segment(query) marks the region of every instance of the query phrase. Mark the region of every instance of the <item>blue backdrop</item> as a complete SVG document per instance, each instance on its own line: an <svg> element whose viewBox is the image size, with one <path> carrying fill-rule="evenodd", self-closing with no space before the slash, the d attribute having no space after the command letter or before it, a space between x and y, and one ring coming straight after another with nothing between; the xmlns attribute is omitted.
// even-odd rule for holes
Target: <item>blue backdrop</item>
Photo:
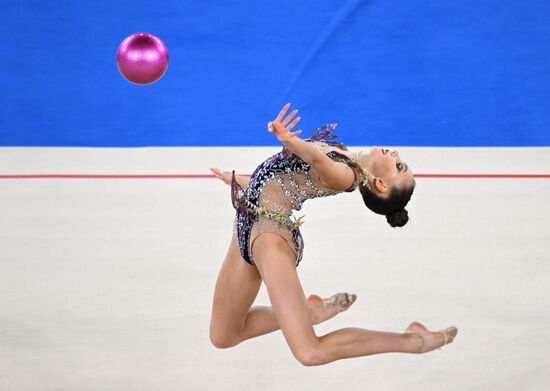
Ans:
<svg viewBox="0 0 550 391"><path fill-rule="evenodd" d="M348 145L448 146L550 146L550 2L546 0L394 1L322 0L202 1L103 1L16 1L0 0L2 42L0 46L0 146L157 146L278 145L278 141L266 130L266 125L287 101L301 109L303 138L316 127L327 122L338 122L337 132ZM167 72L158 83L139 87L126 81L119 73L115 61L117 47L128 34L145 30L159 36L168 46L171 61Z"/></svg>

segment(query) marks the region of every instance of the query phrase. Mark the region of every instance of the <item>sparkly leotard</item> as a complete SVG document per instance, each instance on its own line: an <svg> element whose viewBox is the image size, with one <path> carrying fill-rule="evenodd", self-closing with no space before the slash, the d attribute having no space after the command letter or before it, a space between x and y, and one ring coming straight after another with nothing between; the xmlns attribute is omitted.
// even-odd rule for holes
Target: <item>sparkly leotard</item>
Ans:
<svg viewBox="0 0 550 391"><path fill-rule="evenodd" d="M296 254L296 267L300 263L303 253L304 244L299 228L301 221L292 218L292 210L300 210L304 200L334 195L342 192L326 188L322 185L319 177L310 165L284 147L283 150L267 159L256 168L251 177L247 189L242 189L236 180L234 172L231 187L232 202L236 212L233 230L243 258L251 266L256 266L252 258L252 246L255 240L261 233L268 232L276 233L284 238ZM343 144L327 140L339 137L332 134L337 124L333 123L317 128L306 142L313 142L320 146L332 145L344 150L348 150ZM354 191L362 179L361 170L358 165L347 156L334 151L322 151L333 160L346 163L354 170L355 176L354 184L346 192Z"/></svg>

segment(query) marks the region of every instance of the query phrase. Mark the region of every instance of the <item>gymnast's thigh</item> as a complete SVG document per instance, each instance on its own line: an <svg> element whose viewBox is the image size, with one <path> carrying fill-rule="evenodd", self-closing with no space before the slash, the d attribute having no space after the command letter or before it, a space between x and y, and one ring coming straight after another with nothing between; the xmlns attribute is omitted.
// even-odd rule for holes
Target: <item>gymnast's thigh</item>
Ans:
<svg viewBox="0 0 550 391"><path fill-rule="evenodd" d="M237 334L241 331L245 318L257 295L261 285L262 280L258 270L245 262L240 253L236 240L235 235L232 235L229 247L219 272L216 283L213 301L211 324L211 333L222 339L228 336Z"/></svg>
<svg viewBox="0 0 550 391"><path fill-rule="evenodd" d="M267 243L271 246L277 246L277 248L287 254L289 258L293 259L296 265L297 255L296 250L292 241L288 238L281 234L277 232L269 231L264 231L252 236L250 245L251 253L254 260L254 247L263 246Z"/></svg>

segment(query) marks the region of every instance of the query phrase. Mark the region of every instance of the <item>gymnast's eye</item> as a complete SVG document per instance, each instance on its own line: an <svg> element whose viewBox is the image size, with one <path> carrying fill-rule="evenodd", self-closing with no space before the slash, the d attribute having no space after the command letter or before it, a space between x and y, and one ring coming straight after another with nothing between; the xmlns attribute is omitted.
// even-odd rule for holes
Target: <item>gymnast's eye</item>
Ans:
<svg viewBox="0 0 550 391"><path fill-rule="evenodd" d="M403 163L399 162L396 164L396 166L399 172L400 171L401 171L403 167Z"/></svg>

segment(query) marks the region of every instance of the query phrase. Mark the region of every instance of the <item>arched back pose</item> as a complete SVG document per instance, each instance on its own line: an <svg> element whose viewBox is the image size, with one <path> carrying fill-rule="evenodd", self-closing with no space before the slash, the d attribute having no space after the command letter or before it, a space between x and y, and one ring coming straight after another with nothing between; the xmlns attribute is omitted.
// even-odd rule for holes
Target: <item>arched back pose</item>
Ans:
<svg viewBox="0 0 550 391"><path fill-rule="evenodd" d="M302 140L296 136L302 131L289 132L300 120L295 109L285 118L289 103L267 127L284 145L283 150L267 159L257 167L250 179L211 167L215 176L231 186L232 202L237 212L231 242L216 282L210 327L210 340L218 349L235 346L244 340L271 332L280 328L294 356L304 365L319 365L346 358L389 352L425 353L452 342L457 332L456 326L433 332L417 321L410 323L403 333L367 330L360 328L343 328L318 337L312 326L332 317L355 302L356 295L339 293L325 299L313 294L306 299L296 269L302 258L303 243L299 228L302 219L292 219L292 210L300 210L302 203L308 199L333 195L358 188L367 207L376 213L385 215L391 226L403 226L408 220L408 214L404 208L412 194L415 184L411 169L400 158L398 152L374 147L366 153L352 153L342 144L330 140L338 137L332 134L336 124L329 124L315 130L310 139ZM266 286L272 306L252 306L263 280Z"/></svg>

